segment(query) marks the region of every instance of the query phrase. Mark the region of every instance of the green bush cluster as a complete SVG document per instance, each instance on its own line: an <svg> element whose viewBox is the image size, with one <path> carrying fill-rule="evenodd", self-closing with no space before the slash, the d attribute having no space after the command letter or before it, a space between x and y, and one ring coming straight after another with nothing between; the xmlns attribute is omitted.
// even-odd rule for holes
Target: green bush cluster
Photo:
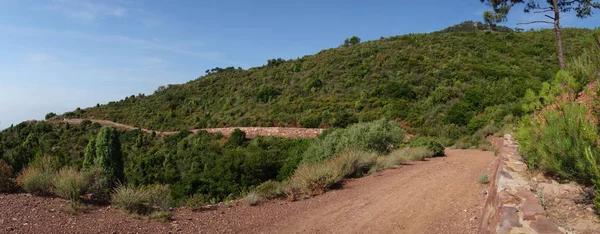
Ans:
<svg viewBox="0 0 600 234"><path fill-rule="evenodd" d="M116 187L112 195L111 203L116 206L123 209L132 214L145 215L155 212L161 212L168 211L172 201L170 194L169 186L165 185L139 186L129 185L121 185Z"/></svg>
<svg viewBox="0 0 600 234"><path fill-rule="evenodd" d="M523 116L522 125L516 133L516 137L520 144L519 149L529 166L550 172L563 179L574 180L586 184L590 183L594 175L589 169L588 165L589 163L585 156L586 149L591 149L594 160L600 160L600 156L597 145L598 139L598 130L595 124L587 117L588 113L588 109L585 105L576 103L569 103L561 105L557 109L545 111L541 114L541 118L533 118L530 116Z"/></svg>
<svg viewBox="0 0 600 234"><path fill-rule="evenodd" d="M17 178L17 181L20 187L22 187L26 192L34 194L45 195L51 193L52 183L52 173L45 171L39 169L35 167L28 167L23 169Z"/></svg>
<svg viewBox="0 0 600 234"><path fill-rule="evenodd" d="M446 155L445 154L445 149L443 145L434 139L427 137L419 137L410 141L410 146L413 147L424 147L430 151L434 153L433 154L432 156L437 157Z"/></svg>
<svg viewBox="0 0 600 234"><path fill-rule="evenodd" d="M69 167L65 167L55 174L52 180L52 184L55 189L55 194L63 198L73 201L79 201L80 195L87 191L89 185L89 181L87 177L84 173Z"/></svg>
<svg viewBox="0 0 600 234"><path fill-rule="evenodd" d="M352 125L345 129L336 129L329 132L322 138L319 139L307 149L303 156L302 163L314 163L324 161L333 158L333 156L349 147L354 147L361 150L383 154L388 153L395 148L398 144L402 143L404 136L404 130L395 122L384 119L381 119L376 121L367 123L360 123Z"/></svg>

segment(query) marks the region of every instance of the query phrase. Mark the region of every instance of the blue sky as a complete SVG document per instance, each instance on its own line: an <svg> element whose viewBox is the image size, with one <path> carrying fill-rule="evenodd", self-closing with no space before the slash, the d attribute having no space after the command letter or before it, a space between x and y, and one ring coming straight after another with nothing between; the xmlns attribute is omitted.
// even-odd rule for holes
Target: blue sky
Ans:
<svg viewBox="0 0 600 234"><path fill-rule="evenodd" d="M291 59L340 45L345 38L355 35L366 41L401 34L435 31L466 20L480 20L487 7L478 0L445 1L381 1L333 0L275 1L179 0L175 1L157 0L114 0L110 1L76 0L0 0L0 112L0 129L30 119L42 119L47 112L60 113L120 99L133 94L153 92L158 86L173 83L183 83L201 76L207 68L233 66L247 68L264 64L268 59L281 57ZM568 14L563 20L563 26L580 27L598 27L600 18L578 19ZM514 9L506 26L514 27L516 22L532 20L537 18Z"/></svg>

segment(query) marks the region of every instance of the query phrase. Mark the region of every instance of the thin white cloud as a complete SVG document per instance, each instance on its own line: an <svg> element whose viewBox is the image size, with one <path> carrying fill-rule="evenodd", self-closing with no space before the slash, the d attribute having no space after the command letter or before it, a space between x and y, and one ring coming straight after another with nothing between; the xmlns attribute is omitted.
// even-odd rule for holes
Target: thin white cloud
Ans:
<svg viewBox="0 0 600 234"><path fill-rule="evenodd" d="M12 35L16 34L35 37L38 36L42 36L46 37L51 36L62 38L69 38L80 39L88 41L93 41L105 43L112 43L131 46L140 49L152 51L159 51L194 57L194 58L230 64L235 64L235 62L228 60L224 54L218 51L198 51L179 44L167 42L163 42L159 40L149 40L141 39L120 35L100 35L92 34L76 31L66 31L43 28L29 28L0 25L0 36L4 33L8 35Z"/></svg>
<svg viewBox="0 0 600 234"><path fill-rule="evenodd" d="M87 23L96 21L100 19L108 18L113 17L122 18L127 16L128 10L124 7L116 5L109 5L93 1L83 0L52 0L50 4L42 9L54 11L62 13L66 17L81 23Z"/></svg>

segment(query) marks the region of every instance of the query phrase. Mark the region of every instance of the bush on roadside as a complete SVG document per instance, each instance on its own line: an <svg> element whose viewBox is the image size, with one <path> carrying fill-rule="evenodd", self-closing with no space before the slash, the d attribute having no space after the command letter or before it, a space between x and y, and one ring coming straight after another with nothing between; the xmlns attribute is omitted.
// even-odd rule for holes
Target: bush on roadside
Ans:
<svg viewBox="0 0 600 234"><path fill-rule="evenodd" d="M116 206L132 214L147 215L155 211L168 211L170 205L172 201L170 194L170 187L166 185L139 186L139 187L129 184L127 185L120 185L115 188L113 193L111 202Z"/></svg>
<svg viewBox="0 0 600 234"><path fill-rule="evenodd" d="M416 148L411 148L407 156L406 155L407 161L414 161L425 160L423 159L434 157L435 153L427 148L425 147L414 147Z"/></svg>
<svg viewBox="0 0 600 234"><path fill-rule="evenodd" d="M254 190L260 197L263 197L268 199L278 197L284 195L286 189L285 186L284 182L272 181L271 180L263 183L256 187Z"/></svg>
<svg viewBox="0 0 600 234"><path fill-rule="evenodd" d="M554 110L550 110L543 112L539 118L533 118L530 116L524 116L519 129L516 134L516 138L520 144L519 150L524 157L528 165L533 168L537 168L555 175L562 179L570 180L574 180L584 184L590 184L592 180L596 177L594 170L589 169L590 161L597 163L600 159L600 154L597 146L598 138L598 130L595 124L587 118L588 110L585 105L574 103L567 103ZM591 158L586 158L585 151L589 149Z"/></svg>
<svg viewBox="0 0 600 234"><path fill-rule="evenodd" d="M352 125L345 129L337 129L333 130L317 140L304 152L302 163L313 163L325 161L332 158L337 154L349 147L354 147L361 150L382 154L386 154L393 150L397 144L402 142L404 137L404 130L396 123L385 119L381 119L376 121L368 123L360 123Z"/></svg>
<svg viewBox="0 0 600 234"><path fill-rule="evenodd" d="M15 188L15 183L12 178L13 174L13 171L11 166L6 163L2 160L0 160L0 193L7 192L12 192Z"/></svg>
<svg viewBox="0 0 600 234"><path fill-rule="evenodd" d="M191 209L196 211L202 209L202 207L203 207L210 204L209 199L210 201L209 196L201 194L194 194L190 196L185 200L185 206Z"/></svg>
<svg viewBox="0 0 600 234"><path fill-rule="evenodd" d="M72 201L79 201L80 195L84 193L88 186L88 180L85 174L76 170L72 168L67 167L62 169L57 173L55 175L52 181L52 183L55 189L55 194L62 198L68 199Z"/></svg>
<svg viewBox="0 0 600 234"><path fill-rule="evenodd" d="M42 195L49 194L52 186L52 174L43 171L35 167L27 167L23 169L17 178L17 182L25 191L29 193Z"/></svg>
<svg viewBox="0 0 600 234"><path fill-rule="evenodd" d="M247 205L252 206L258 205L259 204L261 200L261 196L256 192L254 191L250 191L252 192L249 192L245 195L243 200L245 201Z"/></svg>
<svg viewBox="0 0 600 234"><path fill-rule="evenodd" d="M377 159L377 155L373 153L366 152L359 149L347 149L341 153L336 156L332 161L333 164L336 165L342 174L343 177L359 177L368 172L371 167L375 164Z"/></svg>
<svg viewBox="0 0 600 234"><path fill-rule="evenodd" d="M151 209L148 203L148 192L142 187L138 187L131 185L118 185L114 190L111 200L112 204L130 213L135 214L146 214L150 213Z"/></svg>
<svg viewBox="0 0 600 234"><path fill-rule="evenodd" d="M411 147L424 147L428 149L429 151L433 152L433 157L435 157L444 156L445 152L444 151L445 149L443 145L435 140L431 138L427 137L420 137L411 141L410 144Z"/></svg>
<svg viewBox="0 0 600 234"><path fill-rule="evenodd" d="M297 169L290 179L291 187L293 189L299 189L303 193L310 195L316 195L321 194L326 191L341 180L343 178L343 174L339 167L331 161L325 163L313 164L304 164Z"/></svg>

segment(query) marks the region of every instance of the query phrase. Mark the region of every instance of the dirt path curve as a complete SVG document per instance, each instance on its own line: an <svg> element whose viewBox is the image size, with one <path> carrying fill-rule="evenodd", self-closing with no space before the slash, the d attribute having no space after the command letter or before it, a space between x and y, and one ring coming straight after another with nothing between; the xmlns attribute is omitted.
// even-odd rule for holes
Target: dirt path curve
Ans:
<svg viewBox="0 0 600 234"><path fill-rule="evenodd" d="M476 233L485 196L480 193L487 186L478 184L477 180L480 175L488 171L495 158L492 153L475 150L461 150L447 149L447 156L413 163L362 178L347 181L340 190L334 190L312 198L295 202L275 200L253 207L241 204L228 208L220 207L215 210L195 212L185 208L177 209L174 213L175 222L167 223L135 219L128 216L122 211L103 207L84 214L73 216L58 211L65 201L56 199L33 197L20 194L14 195L0 195L0 232L19 233L197 233L412 233Z"/></svg>
<svg viewBox="0 0 600 234"><path fill-rule="evenodd" d="M237 128L245 132L247 138L253 138L259 136L273 136L295 138L317 138L325 129L309 128L298 128L276 127L229 127L227 128L215 128L193 129L189 130L195 134L202 130L213 133L217 132L221 132L225 137L229 137L233 131ZM88 119L87 120L98 123L104 126L110 126L125 130L133 130L138 129L137 127L106 120ZM141 131L149 133L154 132L158 135L173 135L179 133L175 131L167 132L156 131L142 128ZM74 119L67 118L57 121L72 124L78 124L87 119Z"/></svg>

